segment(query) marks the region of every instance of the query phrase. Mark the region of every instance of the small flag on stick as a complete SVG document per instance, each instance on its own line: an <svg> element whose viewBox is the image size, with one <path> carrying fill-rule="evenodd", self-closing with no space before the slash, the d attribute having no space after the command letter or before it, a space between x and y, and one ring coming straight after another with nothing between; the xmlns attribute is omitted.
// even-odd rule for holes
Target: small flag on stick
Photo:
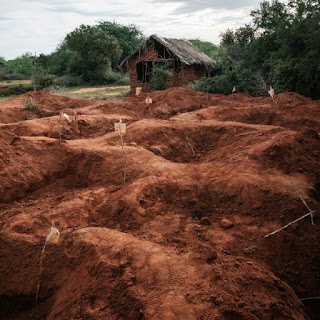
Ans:
<svg viewBox="0 0 320 320"><path fill-rule="evenodd" d="M126 132L126 124L121 122L123 121L122 120L121 117L119 122L114 124L115 132L118 132L120 134L125 134Z"/></svg>
<svg viewBox="0 0 320 320"><path fill-rule="evenodd" d="M270 86L270 90L268 92L274 102L274 97L275 93L274 89Z"/></svg>
<svg viewBox="0 0 320 320"><path fill-rule="evenodd" d="M62 116L64 117L69 121L67 122L71 122L70 118L66 113L62 113Z"/></svg>
<svg viewBox="0 0 320 320"><path fill-rule="evenodd" d="M152 104L152 98L148 97L147 97L145 101L146 101L146 104Z"/></svg>
<svg viewBox="0 0 320 320"><path fill-rule="evenodd" d="M236 87L234 85L232 92L233 93L237 92L236 91Z"/></svg>
<svg viewBox="0 0 320 320"><path fill-rule="evenodd" d="M58 243L60 237L60 233L57 228L53 224L50 228L49 234L47 235L46 240L47 243Z"/></svg>

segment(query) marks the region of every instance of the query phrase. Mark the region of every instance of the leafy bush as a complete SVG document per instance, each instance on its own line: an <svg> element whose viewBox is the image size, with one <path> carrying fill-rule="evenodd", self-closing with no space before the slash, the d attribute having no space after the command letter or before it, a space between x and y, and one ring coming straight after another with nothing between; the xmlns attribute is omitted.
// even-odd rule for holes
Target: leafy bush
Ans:
<svg viewBox="0 0 320 320"><path fill-rule="evenodd" d="M25 93L34 90L34 86L33 86L30 84L25 85L21 84L17 84L19 85L12 85L5 89L1 89L0 92L0 96L5 97L5 96L16 95L24 94Z"/></svg>
<svg viewBox="0 0 320 320"><path fill-rule="evenodd" d="M32 76L32 83L39 88L44 88L54 84L54 82L55 76L47 73L46 71L39 69L35 71Z"/></svg>
<svg viewBox="0 0 320 320"><path fill-rule="evenodd" d="M40 104L35 100L31 97L30 97L24 100L24 107L26 110L30 110L34 111L39 110L42 108L41 104Z"/></svg>
<svg viewBox="0 0 320 320"><path fill-rule="evenodd" d="M120 76L122 77L114 83L117 85L130 85L130 79L129 75L125 74L127 75Z"/></svg>
<svg viewBox="0 0 320 320"><path fill-rule="evenodd" d="M106 84L115 84L116 82L121 80L122 76L120 73L114 71L110 69L106 71L104 75L104 80Z"/></svg>
<svg viewBox="0 0 320 320"><path fill-rule="evenodd" d="M26 120L31 120L36 119L39 117L35 114L33 114L28 116L27 116Z"/></svg>
<svg viewBox="0 0 320 320"><path fill-rule="evenodd" d="M192 82L188 85L192 90L199 91L205 91L205 86L207 82L207 80L205 79L198 79L200 80L195 80L197 81Z"/></svg>
<svg viewBox="0 0 320 320"><path fill-rule="evenodd" d="M66 87L77 86L79 86L83 84L83 80L81 76L69 75L63 75L55 80L55 85Z"/></svg>
<svg viewBox="0 0 320 320"><path fill-rule="evenodd" d="M4 69L2 70L0 70L0 78L4 80L25 80L26 78L26 76L24 74L16 72L11 72L11 74L8 70Z"/></svg>
<svg viewBox="0 0 320 320"><path fill-rule="evenodd" d="M130 79L128 75L122 75L121 73L113 71L114 70L110 69L106 71L104 76L105 82L105 84L125 85L129 85L130 83Z"/></svg>
<svg viewBox="0 0 320 320"><path fill-rule="evenodd" d="M150 89L153 90L163 90L167 89L168 85L167 84L168 80L172 77L172 73L168 70L168 66L164 65L165 66L160 66L153 68L151 77L150 82Z"/></svg>

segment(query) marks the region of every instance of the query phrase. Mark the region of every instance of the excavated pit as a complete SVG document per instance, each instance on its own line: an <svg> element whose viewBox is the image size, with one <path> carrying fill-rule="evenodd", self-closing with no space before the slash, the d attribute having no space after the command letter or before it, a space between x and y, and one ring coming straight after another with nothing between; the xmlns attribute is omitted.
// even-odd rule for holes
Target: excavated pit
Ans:
<svg viewBox="0 0 320 320"><path fill-rule="evenodd" d="M320 149L319 127L320 103L293 93L277 94L275 104L268 98L255 98L241 94L228 96L199 93L186 88L174 88L148 94L152 98L151 113L145 102L146 94L121 100L97 101L61 97L42 92L34 92L0 103L0 283L0 317L8 320L37 319L199 319L203 320L262 319L316 319L319 312L319 300L299 300L320 295L319 213ZM44 257L39 303L35 307L35 297L40 274L40 255L49 227L53 221L61 234L59 244L48 244ZM269 238L263 237L308 212L299 196L314 210L314 225L306 218ZM24 101L31 97L42 106L42 115L38 119L25 120L33 112L24 108ZM127 161L126 168L119 134L114 132L114 124L121 118L127 125L127 131L123 138ZM72 116L76 110L78 120L62 121L62 141L59 143L58 118L60 110Z"/></svg>

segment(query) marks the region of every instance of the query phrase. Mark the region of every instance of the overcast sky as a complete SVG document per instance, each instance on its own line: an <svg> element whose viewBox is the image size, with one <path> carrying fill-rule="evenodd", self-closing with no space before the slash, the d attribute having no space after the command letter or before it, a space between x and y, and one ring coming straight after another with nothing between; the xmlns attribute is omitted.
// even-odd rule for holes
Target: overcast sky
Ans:
<svg viewBox="0 0 320 320"><path fill-rule="evenodd" d="M54 51L59 42L63 40L66 34L81 24L88 24L92 25L99 20L117 21L122 24L135 24L141 28L146 36L153 34L166 37L184 38L188 39L197 38L219 44L219 34L229 28L234 28L250 21L250 11L259 6L260 0L142 0L31 0L0 0L0 55L8 59L18 56L26 52L37 53L49 53Z"/></svg>

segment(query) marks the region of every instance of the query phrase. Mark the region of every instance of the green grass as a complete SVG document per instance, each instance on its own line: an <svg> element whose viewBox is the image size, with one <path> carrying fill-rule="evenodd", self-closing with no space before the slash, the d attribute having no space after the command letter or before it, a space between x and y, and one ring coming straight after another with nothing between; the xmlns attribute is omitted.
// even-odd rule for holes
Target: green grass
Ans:
<svg viewBox="0 0 320 320"><path fill-rule="evenodd" d="M122 98L125 93L129 92L130 88L129 86L108 86L110 87L104 86L106 87L70 87L54 93L55 94L73 98L86 98L104 100Z"/></svg>
<svg viewBox="0 0 320 320"><path fill-rule="evenodd" d="M11 95L7 96L0 96L0 101L7 100L11 99L12 98L16 96L14 95Z"/></svg>
<svg viewBox="0 0 320 320"><path fill-rule="evenodd" d="M31 84L31 80L2 80L4 81L0 81L0 87L3 86L11 86L21 84Z"/></svg>

